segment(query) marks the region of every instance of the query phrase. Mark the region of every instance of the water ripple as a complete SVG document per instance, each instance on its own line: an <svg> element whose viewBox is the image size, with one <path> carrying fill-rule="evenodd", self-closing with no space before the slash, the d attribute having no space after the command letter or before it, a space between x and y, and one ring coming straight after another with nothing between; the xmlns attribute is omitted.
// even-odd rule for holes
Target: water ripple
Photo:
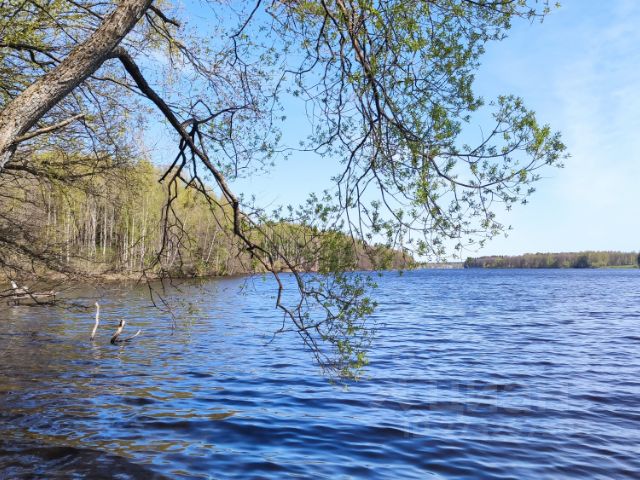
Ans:
<svg viewBox="0 0 640 480"><path fill-rule="evenodd" d="M345 388L331 384L312 365L294 335L271 336L282 320L271 308L272 284L255 281L250 295L238 295L243 279L224 279L182 285L182 291L200 313L188 315L176 331L151 308L144 288L107 291L101 300L104 318L97 343L86 341L93 322L92 315L61 310L16 308L7 310L0 338L0 478L199 478L484 478L489 479L640 478L640 307L640 271L473 271L412 271L403 275L385 274L378 280L378 332L366 378ZM133 329L142 328L144 333L131 344L117 348L108 343L109 334L123 315ZM79 300L92 305L93 298L79 290Z"/></svg>

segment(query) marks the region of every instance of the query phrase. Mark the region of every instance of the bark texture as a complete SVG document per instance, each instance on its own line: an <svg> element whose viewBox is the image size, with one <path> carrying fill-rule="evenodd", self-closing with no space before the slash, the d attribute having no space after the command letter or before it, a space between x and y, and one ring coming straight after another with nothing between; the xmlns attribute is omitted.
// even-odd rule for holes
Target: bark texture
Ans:
<svg viewBox="0 0 640 480"><path fill-rule="evenodd" d="M152 0L122 0L111 14L106 17L98 29L83 43L79 45L56 67L50 71L12 100L0 113L0 169L4 167L15 151L19 138L27 132L54 106L89 76L97 70L140 19L151 4Z"/></svg>

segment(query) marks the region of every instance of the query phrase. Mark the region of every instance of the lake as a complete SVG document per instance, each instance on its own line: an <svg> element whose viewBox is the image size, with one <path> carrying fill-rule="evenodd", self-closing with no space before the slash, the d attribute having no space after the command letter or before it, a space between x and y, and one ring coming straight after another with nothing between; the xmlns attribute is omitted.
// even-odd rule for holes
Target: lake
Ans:
<svg viewBox="0 0 640 480"><path fill-rule="evenodd" d="M88 306L100 300L102 324L96 342L89 341L95 310L30 307L2 308L0 330L0 478L434 478L640 478L640 270L426 270L381 276L376 297L380 305L374 316L377 331L364 378L345 387L327 381L294 335L271 336L283 318L273 309L273 282L259 278L233 278L187 283L169 295L178 313L178 328L172 331L170 317L151 307L146 287L78 288L65 294ZM128 345L114 346L108 343L120 317L127 318L129 334L141 327L143 333Z"/></svg>

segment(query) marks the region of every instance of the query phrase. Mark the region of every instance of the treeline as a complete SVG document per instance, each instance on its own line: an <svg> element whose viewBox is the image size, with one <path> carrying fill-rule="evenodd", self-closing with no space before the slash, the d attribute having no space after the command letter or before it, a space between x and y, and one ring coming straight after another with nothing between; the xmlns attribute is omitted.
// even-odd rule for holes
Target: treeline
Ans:
<svg viewBox="0 0 640 480"><path fill-rule="evenodd" d="M45 274L49 271L105 275L114 274L165 274L181 276L225 275L262 272L263 268L232 233L233 211L211 192L204 195L196 189L175 185L170 187L158 181L164 172L146 160L122 164L97 172L85 167L86 162L39 157L39 176L23 170L0 176L0 186L4 200L0 207L0 266L8 278L26 274ZM383 246L368 247L338 232L322 232L310 227L282 222L266 222L249 233L271 253L277 268L284 271L294 268L299 270L328 271L337 265L348 269L407 268L413 259Z"/></svg>
<svg viewBox="0 0 640 480"><path fill-rule="evenodd" d="M475 258L467 258L464 264L464 268L592 268L615 267L627 267L640 265L640 254L633 252L599 251L586 251L584 252L540 253L512 256L486 256Z"/></svg>

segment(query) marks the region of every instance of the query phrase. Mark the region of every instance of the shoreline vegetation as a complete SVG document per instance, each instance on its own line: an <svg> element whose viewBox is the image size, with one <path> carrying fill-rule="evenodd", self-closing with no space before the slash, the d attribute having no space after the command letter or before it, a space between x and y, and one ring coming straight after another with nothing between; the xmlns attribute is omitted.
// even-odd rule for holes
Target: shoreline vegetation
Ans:
<svg viewBox="0 0 640 480"><path fill-rule="evenodd" d="M48 173L47 178L35 178L27 172L15 173L19 181L3 184L8 201L0 207L0 222L15 240L12 248L0 249L1 280L35 280L62 281L75 278L98 282L169 278L177 279L219 277L266 273L259 263L233 235L233 217L230 206L209 192L210 201L193 189L178 187L171 191L158 181L164 170L145 160L132 160L101 172L84 172L81 162L70 169L68 159L42 155L37 161ZM255 243L278 253L273 262L278 271L326 272L341 264L345 270L411 269L416 264L410 254L384 245L369 245L355 241L339 230L323 230L311 224L265 221L251 235ZM169 209L166 202L169 195L174 196ZM60 181L68 176L72 176L74 181Z"/></svg>
<svg viewBox="0 0 640 480"><path fill-rule="evenodd" d="M640 264L640 253L636 252L601 251L585 251L581 252L537 253L512 256L485 256L474 258L470 257L460 266L467 268L512 269L562 269L573 268L577 269L592 268L638 268Z"/></svg>

